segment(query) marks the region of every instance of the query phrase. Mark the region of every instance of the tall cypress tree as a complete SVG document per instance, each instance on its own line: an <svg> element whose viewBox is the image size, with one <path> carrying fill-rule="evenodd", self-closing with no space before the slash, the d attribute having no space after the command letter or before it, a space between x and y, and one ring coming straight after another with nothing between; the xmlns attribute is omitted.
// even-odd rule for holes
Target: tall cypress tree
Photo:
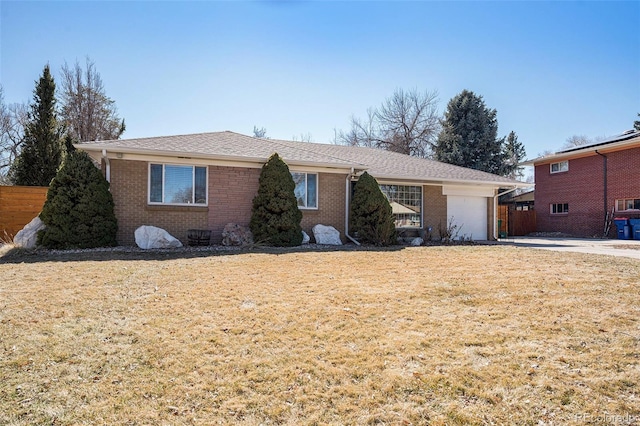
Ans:
<svg viewBox="0 0 640 426"><path fill-rule="evenodd" d="M38 243L48 248L84 248L116 246L117 221L114 211L114 204L112 196L109 190L109 184L100 171L94 164L86 152L72 150L66 157L64 164L51 183L43 209L40 216L46 228L38 234Z"/></svg>
<svg viewBox="0 0 640 426"><path fill-rule="evenodd" d="M397 243L397 235L391 206L388 200L382 192L376 179L365 171L359 178L354 188L353 197L350 208L350 229L358 234L360 240L380 246L385 246L392 245Z"/></svg>
<svg viewBox="0 0 640 426"><path fill-rule="evenodd" d="M55 92L55 82L50 72L49 65L46 65L34 91L34 102L30 107L29 120L25 127L24 137L21 146L21 152L14 163L10 172L11 180L15 185L36 186L49 186L60 166L63 156L62 129L57 120Z"/></svg>
<svg viewBox="0 0 640 426"><path fill-rule="evenodd" d="M498 125L496 110L487 108L482 97L468 90L464 90L449 101L444 117L442 130L438 137L434 150L435 159L447 163L501 175L505 173L505 154L503 148L504 138L497 138Z"/></svg>
<svg viewBox="0 0 640 426"><path fill-rule="evenodd" d="M252 216L250 222L250 228L254 236L254 240L274 246L299 246L302 242L302 230L301 226L302 214L298 207L295 192L295 184L288 166L276 153L271 156L263 167L259 179L258 193L253 200Z"/></svg>

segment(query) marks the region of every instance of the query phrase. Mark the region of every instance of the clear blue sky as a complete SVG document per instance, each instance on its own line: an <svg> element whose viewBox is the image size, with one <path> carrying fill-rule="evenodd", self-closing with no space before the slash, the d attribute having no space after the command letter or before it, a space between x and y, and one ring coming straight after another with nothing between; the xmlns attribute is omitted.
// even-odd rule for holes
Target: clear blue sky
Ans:
<svg viewBox="0 0 640 426"><path fill-rule="evenodd" d="M528 157L560 147L570 135L611 136L631 128L640 108L640 1L614 2L437 2L425 1L403 2L230 2L76 1L22 2L2 1L0 5L0 82L4 88L6 103L31 101L34 85L47 62L56 78L64 61L82 63L89 55L102 77L108 96L115 100L120 116L127 120L126 138L230 130L251 135L253 126L266 127L268 136L286 139L309 133L315 142L330 142L336 129L348 129L350 115L364 116L368 107L378 105L397 88L438 91L440 113L451 98L465 88L483 96L488 107L497 109L500 136L514 130L526 146Z"/></svg>

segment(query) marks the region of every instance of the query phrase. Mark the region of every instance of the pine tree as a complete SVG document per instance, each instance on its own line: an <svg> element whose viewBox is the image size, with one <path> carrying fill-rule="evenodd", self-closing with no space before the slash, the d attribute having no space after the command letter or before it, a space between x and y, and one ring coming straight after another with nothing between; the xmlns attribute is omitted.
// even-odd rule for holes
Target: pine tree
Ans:
<svg viewBox="0 0 640 426"><path fill-rule="evenodd" d="M74 150L68 154L62 167L51 183L40 218L46 226L45 230L40 232L38 236L38 244L50 248L58 249L103 247L116 245L117 222L114 211L114 204L112 196L109 190L109 184L100 171L93 163L87 153Z"/></svg>
<svg viewBox="0 0 640 426"><path fill-rule="evenodd" d="M258 193L253 200L252 216L250 222L250 228L256 242L262 242L274 246L299 246L302 242L302 230L301 226L302 214L298 207L296 197L294 192L295 186L292 176L287 165L276 153L272 155L263 167L260 175Z"/></svg>
<svg viewBox="0 0 640 426"><path fill-rule="evenodd" d="M353 232L357 232L358 237L361 241L381 246L386 246L395 244L397 240L397 235L391 207L389 201L382 192L376 179L365 171L359 178L354 188L353 198L350 207L350 228Z"/></svg>
<svg viewBox="0 0 640 426"><path fill-rule="evenodd" d="M48 65L46 65L34 91L34 102L31 106L31 110L29 114L29 120L26 124L20 154L16 159L11 169L10 174L12 181L15 185L36 186L48 186L59 168L63 157L62 130L58 123L56 110L55 89L55 84Z"/></svg>
<svg viewBox="0 0 640 426"><path fill-rule="evenodd" d="M512 130L507 137L504 146L504 154L505 158L504 169L502 174L513 179L521 179L524 175L523 171L520 165L521 161L526 157L526 153L524 145L518 139L517 134Z"/></svg>
<svg viewBox="0 0 640 426"><path fill-rule="evenodd" d="M640 120L636 120L635 122L634 120L634 130L639 131L640 131ZM637 113L638 117L640 117L640 113Z"/></svg>
<svg viewBox="0 0 640 426"><path fill-rule="evenodd" d="M505 158L503 150L504 138L497 138L498 125L496 115L496 110L487 108L482 97L477 95L470 91L464 90L449 101L443 122L443 127L438 137L434 151L434 156L436 160L456 165L501 175L505 174Z"/></svg>

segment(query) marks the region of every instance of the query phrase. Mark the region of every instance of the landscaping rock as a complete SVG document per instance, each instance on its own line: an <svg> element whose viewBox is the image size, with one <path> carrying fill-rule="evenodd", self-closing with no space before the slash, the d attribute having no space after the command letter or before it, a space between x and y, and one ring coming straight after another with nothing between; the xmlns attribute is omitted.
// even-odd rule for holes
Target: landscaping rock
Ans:
<svg viewBox="0 0 640 426"><path fill-rule="evenodd" d="M302 231L303 238L302 240L302 244L309 244L310 240L310 236L304 231Z"/></svg>
<svg viewBox="0 0 640 426"><path fill-rule="evenodd" d="M324 245L342 245L342 242L340 238L340 233L334 227L317 224L312 229L316 243Z"/></svg>
<svg viewBox="0 0 640 426"><path fill-rule="evenodd" d="M136 243L140 248L145 249L172 248L178 248L183 246L181 242L170 234L164 229L153 226L149 226L143 225L136 229L134 234Z"/></svg>
<svg viewBox="0 0 640 426"><path fill-rule="evenodd" d="M424 243L424 239L420 237L416 237L418 238L414 238L410 243L411 246L420 246Z"/></svg>
<svg viewBox="0 0 640 426"><path fill-rule="evenodd" d="M249 228L232 223L228 223L224 228L222 232L222 245L227 246L243 246L253 244L253 235Z"/></svg>
<svg viewBox="0 0 640 426"><path fill-rule="evenodd" d="M38 231L45 229L45 224L41 220L39 216L37 216L32 220L21 230L15 235L13 241L15 245L24 248L31 249L36 247L37 243L37 237Z"/></svg>

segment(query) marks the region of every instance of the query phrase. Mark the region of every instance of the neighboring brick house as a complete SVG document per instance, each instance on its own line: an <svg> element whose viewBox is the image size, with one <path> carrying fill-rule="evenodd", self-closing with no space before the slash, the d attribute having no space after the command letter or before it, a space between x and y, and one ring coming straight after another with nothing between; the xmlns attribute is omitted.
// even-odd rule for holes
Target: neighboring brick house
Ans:
<svg viewBox="0 0 640 426"><path fill-rule="evenodd" d="M630 131L618 136L593 144L577 147L533 160L527 163L535 167L535 199L538 232L560 232L581 237L602 237L605 229L605 220L615 216L634 218L640 218L640 131ZM616 236L616 226L612 224L607 237Z"/></svg>
<svg viewBox="0 0 640 426"><path fill-rule="evenodd" d="M289 166L295 181L299 207L303 211L302 228L313 237L311 228L317 224L331 225L340 231L344 242L348 233L348 214L351 189L359 174L366 171L376 178L392 203L397 227L404 232L426 232L430 227L434 235L451 220L460 227L460 235L480 241L494 237L495 198L500 188L513 188L528 185L507 178L465 168L377 149L257 138L226 131L201 134L90 142L75 145L101 163L113 195L119 228L117 238L120 245L134 245L134 230L141 225L151 225L163 228L185 243L188 229L210 229L213 243L220 243L223 227L229 222L247 226L251 218L252 201L257 192L261 167L273 153L278 153Z"/></svg>

